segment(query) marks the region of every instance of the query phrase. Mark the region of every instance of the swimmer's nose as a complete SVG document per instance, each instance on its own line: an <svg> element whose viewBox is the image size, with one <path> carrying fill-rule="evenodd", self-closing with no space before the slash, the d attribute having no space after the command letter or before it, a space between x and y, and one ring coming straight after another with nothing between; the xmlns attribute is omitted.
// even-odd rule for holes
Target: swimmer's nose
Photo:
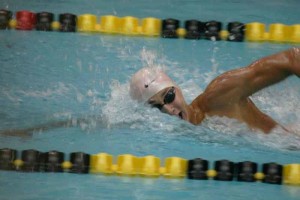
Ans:
<svg viewBox="0 0 300 200"><path fill-rule="evenodd" d="M170 104L165 104L163 107L162 112L166 113L170 115L176 115L176 113L174 107Z"/></svg>

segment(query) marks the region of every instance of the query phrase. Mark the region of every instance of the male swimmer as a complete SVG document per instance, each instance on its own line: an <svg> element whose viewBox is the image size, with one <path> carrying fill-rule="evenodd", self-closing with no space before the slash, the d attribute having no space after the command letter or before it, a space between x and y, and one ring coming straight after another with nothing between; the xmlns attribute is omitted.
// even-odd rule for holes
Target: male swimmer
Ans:
<svg viewBox="0 0 300 200"><path fill-rule="evenodd" d="M130 94L132 98L140 102L147 103L153 107L157 108L162 112L176 116L195 125L200 124L206 117L213 116L218 116L232 118L236 119L247 124L251 129L258 130L268 133L277 126L281 126L269 116L258 109L249 97L256 92L262 89L279 82L292 75L296 75L300 78L300 48L295 47L285 51L259 59L246 67L229 71L222 74L213 80L207 87L204 92L197 97L188 106L180 89L163 71L147 67L141 69L132 76L130 83Z"/></svg>
<svg viewBox="0 0 300 200"><path fill-rule="evenodd" d="M268 133L277 126L282 127L269 116L259 110L249 97L256 92L264 88L279 82L294 74L300 77L300 48L295 47L287 50L258 60L246 67L229 71L215 78L207 87L204 92L194 99L190 105L187 104L179 87L163 71L147 67L140 70L132 76L130 84L130 94L132 98L141 102L147 103L165 113L177 116L184 120L196 125L201 123L206 116L223 116L236 119L247 124L252 129L259 130ZM0 131L0 135L6 135L22 137L31 136L32 132L43 131L55 128L74 126L74 119L65 121L48 123L33 127L22 129L12 129ZM86 121L86 119L77 119L75 125Z"/></svg>

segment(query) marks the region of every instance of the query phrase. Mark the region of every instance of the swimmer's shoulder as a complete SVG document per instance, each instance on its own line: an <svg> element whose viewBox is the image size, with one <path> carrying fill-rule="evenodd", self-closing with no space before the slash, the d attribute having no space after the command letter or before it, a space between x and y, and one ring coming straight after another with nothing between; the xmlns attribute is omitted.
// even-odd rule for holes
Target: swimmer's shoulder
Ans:
<svg viewBox="0 0 300 200"><path fill-rule="evenodd" d="M206 97L205 93L203 93L199 95L192 101L193 102L189 105L193 108L192 109L197 111L198 110L202 110L200 111L205 112L207 109L208 104L207 100L208 100Z"/></svg>

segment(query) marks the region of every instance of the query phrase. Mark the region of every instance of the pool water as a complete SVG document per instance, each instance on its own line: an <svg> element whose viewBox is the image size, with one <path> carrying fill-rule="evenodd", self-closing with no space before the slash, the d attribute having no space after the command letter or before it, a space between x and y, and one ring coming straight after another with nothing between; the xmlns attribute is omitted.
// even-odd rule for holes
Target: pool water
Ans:
<svg viewBox="0 0 300 200"><path fill-rule="evenodd" d="M187 101L191 101L202 91L213 78L225 71L247 65L259 58L297 45L278 43L240 43L221 41L170 39L103 34L69 33L7 30L0 33L0 130L20 129L68 120L71 125L19 136L0 135L0 148L11 148L19 150L34 149L44 152L52 150L57 150L66 153L66 161L69 153L81 151L90 154L105 152L116 156L127 153L137 156L155 155L163 160L168 157L176 156L188 159L199 157L209 160L211 169L215 160L227 159L236 162L248 160L259 163L276 162L280 164L300 163L300 100L299 78L291 77L279 84L259 92L252 97L253 101L265 112L282 124L290 128L293 133L289 134L276 130L268 135L251 131L244 125L233 120L215 117L207 120L200 126L195 126L134 102L128 96L128 82L132 74L142 66L151 65L163 67L182 89ZM0 199L300 199L300 187L283 185L273 185L260 183L205 181L182 179L151 178L96 175L89 174L85 175L62 173L24 173L0 171ZM27 9L35 12L48 11L57 14L68 12L78 15L88 13L100 16L112 14L122 17L129 15L142 18L151 16L162 19L170 17L183 21L189 19L196 18L203 21L216 20L222 21L224 26L231 21L240 21L246 23L257 21L267 24L279 22L289 25L299 23L298 0L264 2L258 1L161 1L88 1L83 4L80 0L48 2L27 0L25 4L22 0L0 2L0 7L14 11Z"/></svg>

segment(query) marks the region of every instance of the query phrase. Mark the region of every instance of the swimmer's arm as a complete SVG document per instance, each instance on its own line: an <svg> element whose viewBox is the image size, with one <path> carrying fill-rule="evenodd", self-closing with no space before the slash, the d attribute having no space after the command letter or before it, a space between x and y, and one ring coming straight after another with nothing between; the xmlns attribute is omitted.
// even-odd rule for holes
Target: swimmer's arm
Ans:
<svg viewBox="0 0 300 200"><path fill-rule="evenodd" d="M289 76L294 74L300 77L300 48L292 48L285 51L265 57L254 62L248 66L243 68L233 70L225 73L221 75L211 82L204 92L207 101L209 105L215 108L219 106L222 106L235 103L250 96L256 92L262 89L279 82L283 80Z"/></svg>
<svg viewBox="0 0 300 200"><path fill-rule="evenodd" d="M9 136L24 137L28 137L32 136L32 133L37 132L41 132L56 128L67 127L71 125L72 124L70 120L65 120L67 121L52 122L45 124L43 124L32 127L20 129L9 129L0 131L0 135Z"/></svg>
<svg viewBox="0 0 300 200"><path fill-rule="evenodd" d="M73 127L78 125L82 123L88 123L88 118L80 119L74 119L59 121L42 124L27 128L15 129L0 130L0 135L9 136L21 137L22 138L31 137L34 132L42 132L58 128L69 127Z"/></svg>
<svg viewBox="0 0 300 200"><path fill-rule="evenodd" d="M272 85L281 81L291 75L296 75L300 78L300 48L292 48L285 51L260 59L252 64L245 68L245 72L241 75L245 75L240 78L244 78L243 85L244 87L242 92L241 90L241 97L247 97L262 89Z"/></svg>

